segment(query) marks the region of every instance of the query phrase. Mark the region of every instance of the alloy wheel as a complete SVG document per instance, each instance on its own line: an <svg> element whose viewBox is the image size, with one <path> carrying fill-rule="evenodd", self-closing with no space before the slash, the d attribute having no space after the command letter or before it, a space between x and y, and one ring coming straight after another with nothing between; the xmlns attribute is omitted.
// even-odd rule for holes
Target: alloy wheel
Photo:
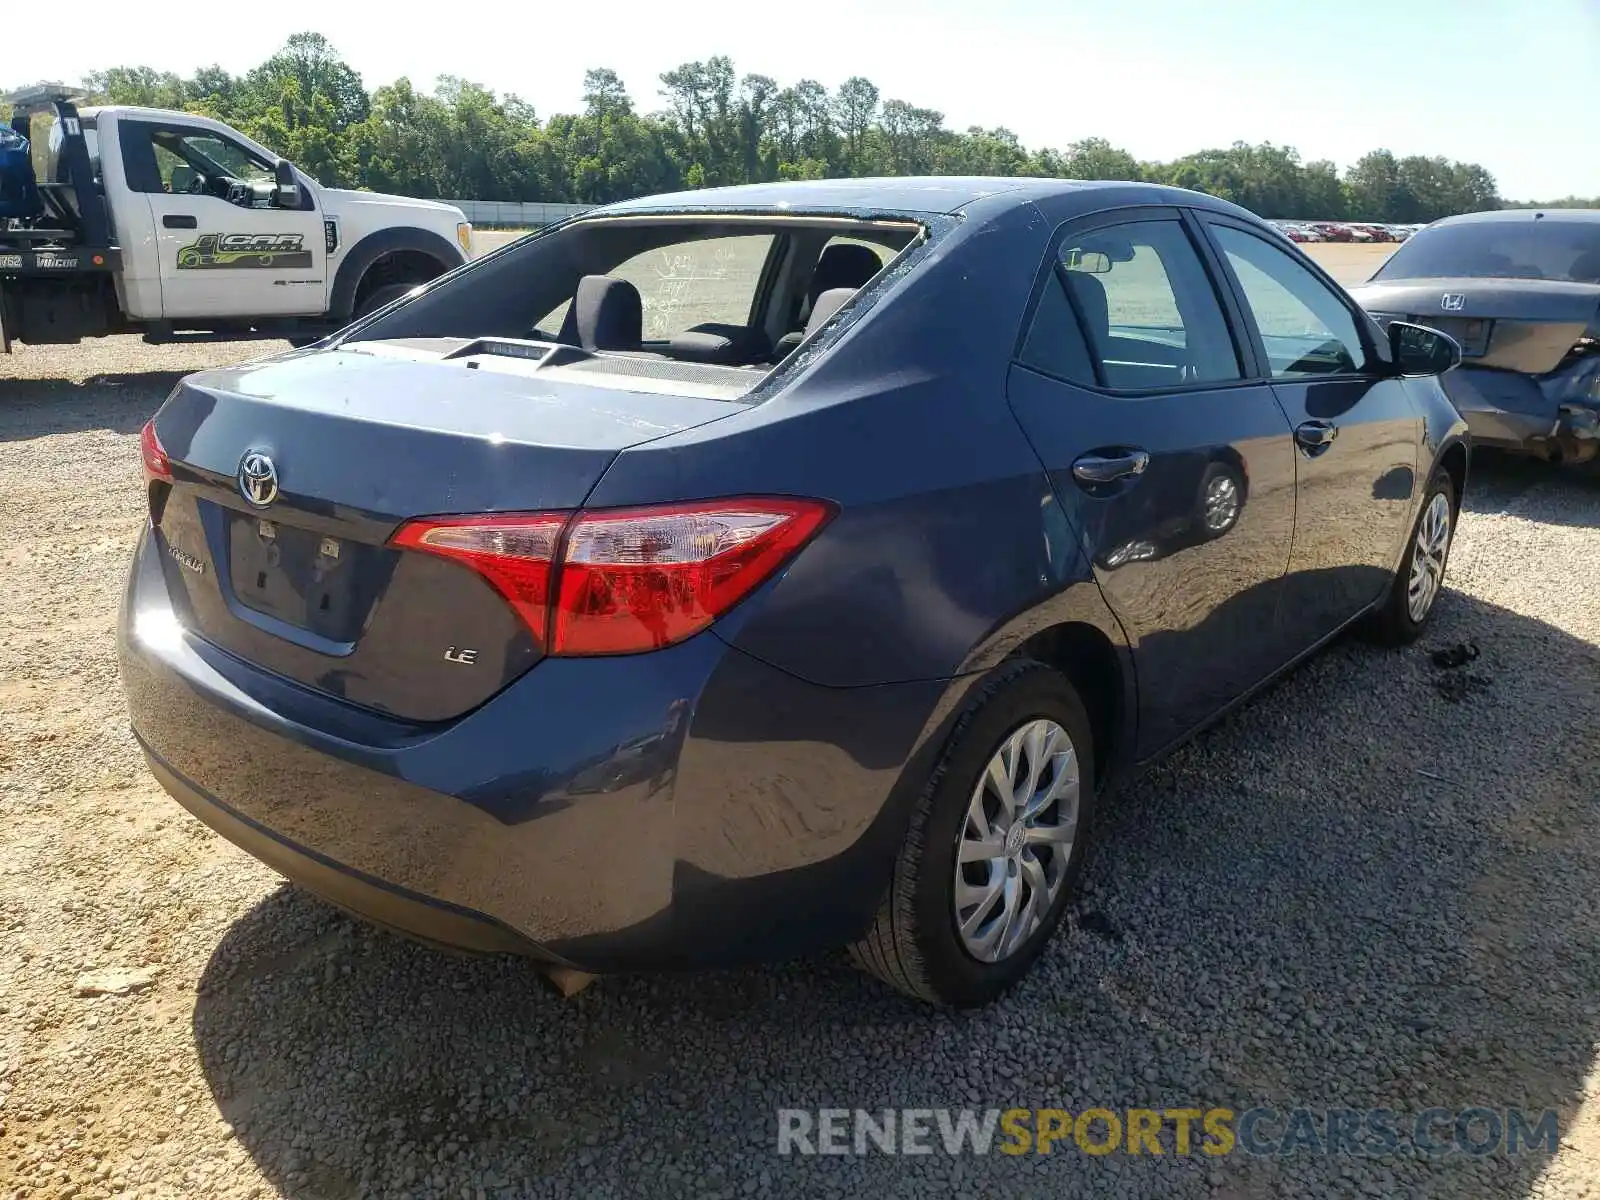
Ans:
<svg viewBox="0 0 1600 1200"><path fill-rule="evenodd" d="M1451 536L1452 513L1448 497L1441 492L1432 497L1418 526L1408 587L1408 613L1413 623L1420 624L1427 615L1441 588Z"/></svg>
<svg viewBox="0 0 1600 1200"><path fill-rule="evenodd" d="M1044 718L1028 721L1009 735L990 760L975 787L958 838L954 886L954 918L964 948L977 960L993 963L1009 957L1044 924L1061 889L1077 835L1081 786L1078 756L1068 732L1058 723Z"/></svg>

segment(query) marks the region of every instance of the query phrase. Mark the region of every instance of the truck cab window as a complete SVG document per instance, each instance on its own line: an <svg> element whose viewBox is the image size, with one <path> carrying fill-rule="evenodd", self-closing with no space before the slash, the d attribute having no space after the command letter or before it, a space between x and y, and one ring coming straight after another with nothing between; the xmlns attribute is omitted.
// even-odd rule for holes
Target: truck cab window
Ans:
<svg viewBox="0 0 1600 1200"><path fill-rule="evenodd" d="M246 208L270 207L275 181L273 165L242 146L207 130L154 126L147 131L153 158L153 173L133 183L138 189L173 194L207 195Z"/></svg>

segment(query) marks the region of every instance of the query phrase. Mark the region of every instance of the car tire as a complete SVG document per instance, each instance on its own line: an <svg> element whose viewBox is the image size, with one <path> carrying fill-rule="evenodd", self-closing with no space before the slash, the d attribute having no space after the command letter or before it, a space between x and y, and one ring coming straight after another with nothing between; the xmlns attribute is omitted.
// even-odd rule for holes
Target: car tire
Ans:
<svg viewBox="0 0 1600 1200"><path fill-rule="evenodd" d="M383 285L375 288L360 301L354 314L354 318L361 318L399 299L419 285L421 280Z"/></svg>
<svg viewBox="0 0 1600 1200"><path fill-rule="evenodd" d="M1449 474L1441 469L1431 478L1409 537L1405 553L1385 599L1366 624L1365 630L1370 640L1382 645L1397 647L1412 643L1420 636L1437 606L1455 533L1459 509L1453 481ZM1412 604L1414 592L1425 572L1433 575L1425 603L1419 607ZM1435 547L1426 559L1431 565L1418 572L1417 563L1425 542ZM1442 545L1438 543L1437 529L1440 519L1444 520Z"/></svg>
<svg viewBox="0 0 1600 1200"><path fill-rule="evenodd" d="M850 948L856 964L909 996L941 1005L971 1008L994 1000L1026 975L1060 922L1080 871L1094 793L1095 753L1087 709L1067 677L1033 660L1018 660L997 670L959 717L915 806L885 899L867 933ZM977 828L972 815L974 804L1006 811L988 772L1010 746L1019 751L1012 760L1014 780L1026 767L1025 796L1012 795L1027 810L1029 800L1059 793L1024 822L1021 836L1010 836L996 824ZM970 940L958 926L958 866L965 878L960 900L994 892L992 904L968 903ZM979 850L989 838L1006 857L959 863L958 852L964 844ZM996 957L986 961L972 945L989 932ZM991 935L1008 910L1026 924L1001 928L997 941ZM1070 800L1072 830L1069 842L1061 842ZM1061 783L1076 766L1076 786ZM1057 733L1067 742L1065 759Z"/></svg>

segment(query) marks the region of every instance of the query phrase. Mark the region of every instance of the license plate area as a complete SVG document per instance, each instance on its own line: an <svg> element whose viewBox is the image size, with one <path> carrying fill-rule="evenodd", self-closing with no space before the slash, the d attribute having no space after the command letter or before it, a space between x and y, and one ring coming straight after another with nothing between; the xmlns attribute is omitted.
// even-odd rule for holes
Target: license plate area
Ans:
<svg viewBox="0 0 1600 1200"><path fill-rule="evenodd" d="M1409 318L1415 323L1434 328L1452 337L1461 347L1464 358L1476 358L1484 356L1487 352L1494 322L1490 319L1470 318L1442 318L1417 316Z"/></svg>
<svg viewBox="0 0 1600 1200"><path fill-rule="evenodd" d="M229 578L235 599L245 607L334 642L353 643L365 625L383 578L387 576L389 553L376 547L245 514L230 513L227 526Z"/></svg>

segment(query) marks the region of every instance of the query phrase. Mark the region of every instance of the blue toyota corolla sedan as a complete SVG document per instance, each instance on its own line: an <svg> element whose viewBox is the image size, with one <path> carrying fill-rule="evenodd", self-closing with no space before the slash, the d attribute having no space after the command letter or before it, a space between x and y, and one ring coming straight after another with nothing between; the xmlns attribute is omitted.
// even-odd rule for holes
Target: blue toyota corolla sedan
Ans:
<svg viewBox="0 0 1600 1200"><path fill-rule="evenodd" d="M1270 226L1227 202L1164 186L941 178L806 182L651 197L597 210L461 267L311 348L183 380L141 434L148 505L120 620L121 663L134 729L158 781L199 819L308 889L371 920L441 945L523 954L585 972L728 966L849 946L860 965L914 996L959 1006L988 1002L1028 971L1069 904L1093 800L1109 778L1184 739L1352 624L1393 645L1416 638L1439 595L1468 467L1468 436L1436 377L1460 361L1454 341L1414 324L1378 328L1329 277Z"/></svg>

